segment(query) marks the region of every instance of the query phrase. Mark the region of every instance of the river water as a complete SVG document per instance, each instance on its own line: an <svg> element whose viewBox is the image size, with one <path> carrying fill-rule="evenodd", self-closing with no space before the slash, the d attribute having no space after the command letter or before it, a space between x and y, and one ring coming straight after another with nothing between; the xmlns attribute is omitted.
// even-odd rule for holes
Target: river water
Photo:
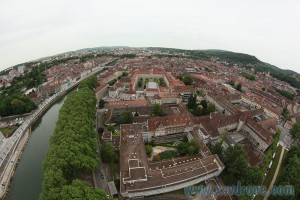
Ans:
<svg viewBox="0 0 300 200"><path fill-rule="evenodd" d="M59 100L38 120L32 128L31 138L26 146L18 166L15 172L10 190L8 197L9 200L39 200L39 195L42 189L43 174L42 167L42 163L46 156L48 150L50 137L53 133L55 126L55 124L58 118L59 111L63 104L67 96L65 96Z"/></svg>

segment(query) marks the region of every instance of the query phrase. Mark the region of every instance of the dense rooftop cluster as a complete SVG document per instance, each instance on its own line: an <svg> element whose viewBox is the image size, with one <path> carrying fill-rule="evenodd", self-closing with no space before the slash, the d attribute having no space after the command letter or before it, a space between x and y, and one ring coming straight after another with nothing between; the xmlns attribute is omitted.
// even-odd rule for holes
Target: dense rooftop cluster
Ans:
<svg viewBox="0 0 300 200"><path fill-rule="evenodd" d="M108 164L112 175L108 177L109 192L116 185L121 196L126 198L156 195L184 188L229 172L232 166L240 162L231 157L238 152L242 152L242 167L254 177L243 183L256 184L260 182L279 140L279 131L278 124L282 123L285 129L290 130L299 118L299 93L298 80L293 84L286 80L291 74L282 70L269 69L267 64L260 61L253 56L217 51L191 51L171 49L147 48L117 48L115 49L88 49L77 52L72 52L39 60L23 67L19 66L7 74L0 76L0 87L4 88L0 93L6 100L0 103L0 114L4 112L3 105L10 104L14 107L21 100L16 97L6 98L13 91L18 91L18 95L38 104L44 99L62 90L78 80L103 67L104 71L91 79L82 82L77 92L73 92L68 98L61 111L58 123L51 141L51 147L44 165L45 175L42 198L47 199L72 195L72 190L82 186L92 195L103 195L86 188L81 181L74 180L78 174L83 174L97 168L98 164L95 154L96 139L93 128L93 119L97 121L96 125L102 153L101 157L104 165ZM31 71L40 76L39 81L32 83L28 77L25 82L30 88L21 86L19 78ZM190 149L191 154L179 154L178 149L179 144ZM163 152L171 152L176 157L159 159ZM238 173L231 176L236 176L230 181L239 179ZM191 143L196 144L197 148L186 145ZM15 113L29 112L33 108ZM218 153L217 149L222 151L227 149L226 153ZM98 108L94 119L96 103ZM118 167L110 167L117 163ZM296 80L296 75L291 79ZM116 194L116 190L110 194Z"/></svg>

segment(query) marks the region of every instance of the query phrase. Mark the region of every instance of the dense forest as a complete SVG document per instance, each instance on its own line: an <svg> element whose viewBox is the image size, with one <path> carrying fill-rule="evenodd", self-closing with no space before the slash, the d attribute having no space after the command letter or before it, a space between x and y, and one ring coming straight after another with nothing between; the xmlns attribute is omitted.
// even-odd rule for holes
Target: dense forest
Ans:
<svg viewBox="0 0 300 200"><path fill-rule="evenodd" d="M79 86L79 90L70 93L60 111L58 120L53 135L50 140L50 146L46 158L43 163L44 177L42 191L40 198L45 200L58 199L106 199L106 194L101 190L94 190L82 180L78 180L77 177L81 177L95 169L98 167L99 161L96 156L96 133L93 127L95 111L96 99L92 89L97 85L96 78L97 77L93 76L82 82Z"/></svg>

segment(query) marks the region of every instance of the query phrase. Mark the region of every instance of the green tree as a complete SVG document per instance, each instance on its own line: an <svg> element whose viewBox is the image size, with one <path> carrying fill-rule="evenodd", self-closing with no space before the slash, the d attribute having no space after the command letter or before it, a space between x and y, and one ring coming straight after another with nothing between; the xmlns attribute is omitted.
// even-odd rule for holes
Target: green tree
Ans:
<svg viewBox="0 0 300 200"><path fill-rule="evenodd" d="M85 79L79 84L79 88L88 87L89 89L93 89L97 87L98 84L96 75L92 75L94 76L91 76Z"/></svg>
<svg viewBox="0 0 300 200"><path fill-rule="evenodd" d="M201 100L200 105L202 105L202 107L206 110L208 105L206 100Z"/></svg>
<svg viewBox="0 0 300 200"><path fill-rule="evenodd" d="M125 124L129 124L133 122L133 117L132 112L128 111L125 111L122 113L123 117L123 123Z"/></svg>
<svg viewBox="0 0 300 200"><path fill-rule="evenodd" d="M241 76L242 76L248 79L249 80L250 80L254 81L255 79L255 75L245 72L241 72Z"/></svg>
<svg viewBox="0 0 300 200"><path fill-rule="evenodd" d="M223 157L223 153L222 142L220 141L221 142L217 142L215 145L211 146L210 150L212 153L213 154L217 154L221 159Z"/></svg>
<svg viewBox="0 0 300 200"><path fill-rule="evenodd" d="M183 81L185 85L192 85L194 81L193 80L189 75L185 75L187 76L184 76Z"/></svg>
<svg viewBox="0 0 300 200"><path fill-rule="evenodd" d="M133 122L133 117L132 112L128 111L119 111L121 112L117 112L113 113L112 117L112 121L116 123L117 125L124 124L129 124Z"/></svg>
<svg viewBox="0 0 300 200"><path fill-rule="evenodd" d="M61 193L60 194L61 198L59 199L76 199L97 200L107 200L106 194L103 190L99 189L94 190L94 189L88 186L82 181L78 180L74 180L70 185L65 185L62 189Z"/></svg>
<svg viewBox="0 0 300 200"><path fill-rule="evenodd" d="M102 134L104 132L104 128L103 127L99 127L101 128L98 128L98 133Z"/></svg>
<svg viewBox="0 0 300 200"><path fill-rule="evenodd" d="M300 139L300 122L296 122L298 123L295 123L292 127L290 131L290 133L292 137L292 139L294 139L296 141Z"/></svg>
<svg viewBox="0 0 300 200"><path fill-rule="evenodd" d="M60 111L58 120L53 134L50 140L50 146L46 158L43 163L44 176L43 185L43 189L41 195L41 199L65 199L60 196L63 188L71 183L74 178L81 176L83 172L90 172L98 167L99 162L95 153L96 151L96 133L93 126L94 125L94 121L96 98L93 90L89 87L90 83L86 82L85 85L80 86L78 91L74 91L69 94ZM84 197L81 199L89 199Z"/></svg>
<svg viewBox="0 0 300 200"><path fill-rule="evenodd" d="M192 93L189 98L188 100L187 107L189 109L195 109L197 105L196 98L197 100L197 96Z"/></svg>
<svg viewBox="0 0 300 200"><path fill-rule="evenodd" d="M241 83L238 83L238 85L236 87L237 90L241 92L242 92L242 87Z"/></svg>
<svg viewBox="0 0 300 200"><path fill-rule="evenodd" d="M293 102L294 98L294 94L293 94L288 91L284 90L276 89L276 93L277 92L281 95L287 98L288 99L292 100Z"/></svg>
<svg viewBox="0 0 300 200"><path fill-rule="evenodd" d="M143 81L141 80L138 81L138 86L141 87L143 83Z"/></svg>
<svg viewBox="0 0 300 200"><path fill-rule="evenodd" d="M204 114L205 111L204 110L202 106L199 106L194 109L196 110L191 110L191 113L196 116L200 116Z"/></svg>
<svg viewBox="0 0 300 200"><path fill-rule="evenodd" d="M102 144L100 148L100 152L101 158L103 162L108 162L106 163L114 161L115 153L112 143L108 142L106 142Z"/></svg>
<svg viewBox="0 0 300 200"><path fill-rule="evenodd" d="M294 196L271 196L270 200L295 200L299 199L300 195L300 147L299 145L297 146L293 146L287 153L283 160L278 177L276 183L276 185L292 185L294 188L295 192Z"/></svg>
<svg viewBox="0 0 300 200"><path fill-rule="evenodd" d="M224 171L225 175L224 176L225 183L230 185L234 185L239 181L244 185L256 185L261 183L262 179L262 170L257 170L259 169L249 167L248 164L248 158L246 153L239 144L234 146L229 146L224 153L224 163L226 167ZM254 171L256 170L257 172Z"/></svg>
<svg viewBox="0 0 300 200"><path fill-rule="evenodd" d="M32 110L36 109L37 106L35 104L31 99L24 95L19 93L13 93L15 94L8 95L8 96L0 94L0 116L5 117L5 116L16 115L27 113L31 112Z"/></svg>
<svg viewBox="0 0 300 200"><path fill-rule="evenodd" d="M216 107L215 104L211 103L208 103L207 109L207 113L211 113L216 111Z"/></svg>
<svg viewBox="0 0 300 200"><path fill-rule="evenodd" d="M176 146L179 154L182 156L189 155L193 155L198 153L200 149L200 147L198 143L194 140L189 141L191 142L183 142L179 144Z"/></svg>
<svg viewBox="0 0 300 200"><path fill-rule="evenodd" d="M289 112L286 106L283 110L282 114L284 118L289 118Z"/></svg>
<svg viewBox="0 0 300 200"><path fill-rule="evenodd" d="M124 71L126 72L122 72L122 75L123 77L128 76L128 72Z"/></svg>
<svg viewBox="0 0 300 200"><path fill-rule="evenodd" d="M162 86L166 86L166 83L164 79L163 78L159 78L159 85Z"/></svg>
<svg viewBox="0 0 300 200"><path fill-rule="evenodd" d="M151 155L153 147L151 145L147 144L145 148L146 148L146 152L149 158Z"/></svg>
<svg viewBox="0 0 300 200"><path fill-rule="evenodd" d="M115 132L115 127L112 125L108 125L107 130L113 132L111 133Z"/></svg>
<svg viewBox="0 0 300 200"><path fill-rule="evenodd" d="M99 108L100 109L104 108L106 102L102 99L100 99L99 102L98 106Z"/></svg>
<svg viewBox="0 0 300 200"><path fill-rule="evenodd" d="M152 116L164 116L163 110L161 108L160 104L155 104L152 109L151 114L152 112Z"/></svg>

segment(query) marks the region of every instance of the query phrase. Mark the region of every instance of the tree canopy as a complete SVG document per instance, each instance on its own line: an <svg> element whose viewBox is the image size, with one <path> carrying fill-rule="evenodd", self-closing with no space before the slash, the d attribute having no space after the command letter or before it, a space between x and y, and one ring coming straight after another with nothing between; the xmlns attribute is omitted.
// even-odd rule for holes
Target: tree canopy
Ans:
<svg viewBox="0 0 300 200"><path fill-rule="evenodd" d="M200 147L198 143L194 140L189 141L191 142L183 142L177 145L177 147L178 153L182 156L189 155L193 155L198 153L200 149Z"/></svg>
<svg viewBox="0 0 300 200"><path fill-rule="evenodd" d="M0 116L4 117L6 116L22 114L24 113L28 113L35 109L36 109L37 106L35 104L31 99L24 95L20 93L14 93L14 94L6 96L2 95L0 95Z"/></svg>
<svg viewBox="0 0 300 200"><path fill-rule="evenodd" d="M185 85L192 85L194 81L193 80L189 75L187 75L183 77L183 81Z"/></svg>
<svg viewBox="0 0 300 200"><path fill-rule="evenodd" d="M133 122L133 116L131 111L124 111L120 112L117 112L113 113L112 117L112 121L116 123L117 125L124 124L129 124Z"/></svg>
<svg viewBox="0 0 300 200"><path fill-rule="evenodd" d="M102 99L100 99L98 105L99 110L100 109L104 108L106 102Z"/></svg>
<svg viewBox="0 0 300 200"><path fill-rule="evenodd" d="M159 104L155 104L154 107L153 107L151 112L152 116L164 116L165 115L162 109L161 110L161 105Z"/></svg>
<svg viewBox="0 0 300 200"><path fill-rule="evenodd" d="M245 77L246 79L254 81L255 79L255 75L245 72L241 72L241 76Z"/></svg>
<svg viewBox="0 0 300 200"><path fill-rule="evenodd" d="M216 109L215 105L212 103L207 103L207 101L202 99L200 103L197 103L197 95L193 94L192 93L188 100L187 107L192 114L196 116L208 115L209 114L212 112L214 112Z"/></svg>
<svg viewBox="0 0 300 200"><path fill-rule="evenodd" d="M84 196L84 199L89 200L106 200L107 198L105 192L102 190L97 189L95 190L89 187L87 187L85 183L79 180L75 180L69 185L64 185L60 194L61 199L71 199L76 200L74 199L81 200Z"/></svg>
<svg viewBox="0 0 300 200"><path fill-rule="evenodd" d="M93 83L96 80L92 77L91 79L87 79L79 86L79 90L70 93L60 111L58 120L53 134L50 140L50 146L46 158L43 163L44 177L42 191L40 198L49 200L54 199L76 199L96 199L93 197L102 197L98 191L92 189L84 183L76 181L71 182L75 177L82 173L89 172L97 168L99 162L96 156L96 133L93 128L94 122L95 109L96 99L91 87L97 85Z"/></svg>
<svg viewBox="0 0 300 200"><path fill-rule="evenodd" d="M296 140L300 140L300 122L296 122L298 123L295 123L292 127L290 131L290 133L292 137L292 139Z"/></svg>
<svg viewBox="0 0 300 200"><path fill-rule="evenodd" d="M276 89L276 92L283 96L287 98L287 99L294 100L294 94L290 93L289 91L278 89Z"/></svg>
<svg viewBox="0 0 300 200"><path fill-rule="evenodd" d="M282 186L287 185L291 185L294 187L295 191L295 195L293 196L271 196L271 200L280 200L288 200L293 199L295 200L300 198L300 150L300 146L294 146L289 150L284 158L276 183L276 185L280 185Z"/></svg>
<svg viewBox="0 0 300 200"><path fill-rule="evenodd" d="M223 155L224 159L224 163L226 167L224 171L224 179L227 185L234 185L239 181L244 185L257 185L261 184L262 178L262 170L259 170L255 167L250 167L248 164L248 158L246 153L239 144L234 146L229 146L225 151Z"/></svg>
<svg viewBox="0 0 300 200"><path fill-rule="evenodd" d="M113 161L115 156L115 152L113 146L111 142L106 142L102 144L100 149L101 149L100 153L102 161L107 163Z"/></svg>

